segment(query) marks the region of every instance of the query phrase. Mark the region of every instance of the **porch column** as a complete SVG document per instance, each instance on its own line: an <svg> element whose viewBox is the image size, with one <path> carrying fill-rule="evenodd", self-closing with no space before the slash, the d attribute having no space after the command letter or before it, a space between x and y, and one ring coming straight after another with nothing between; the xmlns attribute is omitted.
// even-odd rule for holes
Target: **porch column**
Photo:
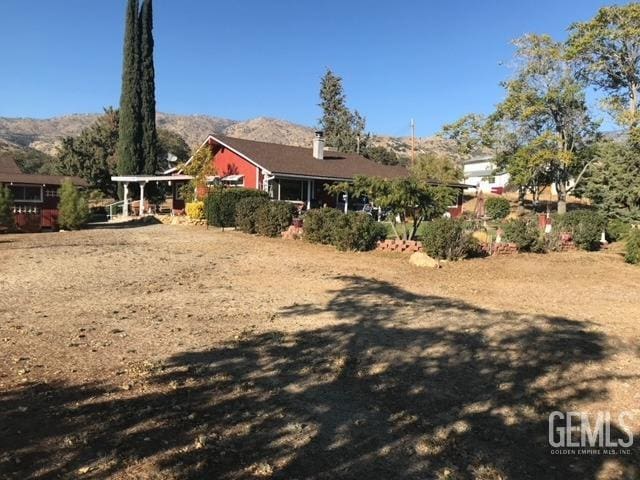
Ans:
<svg viewBox="0 0 640 480"><path fill-rule="evenodd" d="M312 180L308 180L307 183L307 210L310 210L311 208L311 194L312 190L311 185Z"/></svg>
<svg viewBox="0 0 640 480"><path fill-rule="evenodd" d="M348 212L349 194L346 192L345 191L344 198L345 202L344 209L344 213L347 214Z"/></svg>
<svg viewBox="0 0 640 480"><path fill-rule="evenodd" d="M146 182L139 182L140 190L140 197L139 212L139 216L143 216L144 212L144 189Z"/></svg>
<svg viewBox="0 0 640 480"><path fill-rule="evenodd" d="M123 203L123 216L124 218L128 218L128 209L129 205L128 198L128 182L124 182L123 185L123 196L124 194Z"/></svg>

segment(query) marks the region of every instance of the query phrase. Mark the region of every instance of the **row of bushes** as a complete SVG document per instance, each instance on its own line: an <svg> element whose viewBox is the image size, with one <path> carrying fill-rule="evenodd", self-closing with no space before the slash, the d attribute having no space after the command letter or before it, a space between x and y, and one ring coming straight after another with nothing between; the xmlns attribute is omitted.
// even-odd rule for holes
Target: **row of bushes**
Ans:
<svg viewBox="0 0 640 480"><path fill-rule="evenodd" d="M269 199L260 197L248 197L240 200L236 206L235 219L235 225L237 229L246 233L263 235L264 236L273 237L277 236L291 225L294 216L297 210L295 206L290 203L277 201L270 201Z"/></svg>
<svg viewBox="0 0 640 480"><path fill-rule="evenodd" d="M632 229L627 222L615 220L607 222L603 216L591 210L575 210L562 215L554 216L552 234L545 234L539 229L537 217L528 215L502 224L504 241L516 244L521 252L541 252L558 250L562 243L561 235L569 232L576 247L589 251L599 249L602 231L606 231L611 240L627 239L626 261L630 263L640 263L640 230ZM221 189L212 191L203 204L193 204L190 216L200 218L204 214L208 224L220 227L235 227L240 231L273 237L278 235L290 225L296 213L295 207L291 203L270 201L266 192L248 189ZM378 240L386 239L386 228L366 214L351 212L345 215L336 209L311 209L304 217L305 238L310 242L331 245L341 250L365 251L374 248ZM430 256L440 259L455 260L481 254L480 244L472 236L465 221L453 219L437 219L426 224L423 242L424 249ZM490 197L485 204L488 217L504 220L510 210L509 201L500 197Z"/></svg>
<svg viewBox="0 0 640 480"><path fill-rule="evenodd" d="M238 202L246 198L262 198L267 201L269 198L266 192L253 189L235 188L224 188L220 187L212 190L205 199L204 206L205 217L208 225L225 228L235 226L236 218L236 209Z"/></svg>
<svg viewBox="0 0 640 480"><path fill-rule="evenodd" d="M386 227L382 224L375 221L367 214L356 212L351 212L344 214L335 209L327 208L325 209L312 209L305 214L304 221L304 238L310 242L331 245L335 246L339 250L367 251L375 248L377 242L386 238Z"/></svg>
<svg viewBox="0 0 640 480"><path fill-rule="evenodd" d="M239 230L248 233L255 233L266 236L273 237L278 235L290 225L296 212L295 206L286 202L271 202L266 192L251 189L237 188L217 188L210 192L203 204L204 216L208 225L225 228L230 227L235 227ZM194 201L193 214L198 215L197 208Z"/></svg>
<svg viewBox="0 0 640 480"><path fill-rule="evenodd" d="M501 225L504 232L503 238L506 242L515 243L521 251L542 253L548 251L555 251L561 248L563 234L569 234L573 242L578 248L589 251L597 250L600 246L601 236L606 227L606 219L596 212L588 210L575 210L562 215L553 216L552 223L553 227L551 234L546 234L540 230L537 217L533 216L527 216L511 220Z"/></svg>
<svg viewBox="0 0 640 480"><path fill-rule="evenodd" d="M575 245L579 248L586 250L594 250L599 248L601 235L606 226L606 221L599 213L587 210L581 210L554 217L553 222L554 227L551 234L544 234L539 227L538 220L536 216L527 216L510 220L502 224L503 233L503 240L517 245L520 251L541 253L547 251L559 250L561 243L561 236L565 233L570 234ZM452 219L439 219L430 222L426 225L423 243L426 252L435 258L453 260L474 256L480 253L479 243L470 234L470 229L465 221Z"/></svg>

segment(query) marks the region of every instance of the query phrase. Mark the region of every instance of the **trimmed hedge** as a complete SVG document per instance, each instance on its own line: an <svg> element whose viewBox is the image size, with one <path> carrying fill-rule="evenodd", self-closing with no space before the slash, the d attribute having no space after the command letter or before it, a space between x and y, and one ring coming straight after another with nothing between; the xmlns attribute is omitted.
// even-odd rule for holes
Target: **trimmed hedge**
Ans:
<svg viewBox="0 0 640 480"><path fill-rule="evenodd" d="M323 208L321 209L312 209L306 212L304 216L304 238L312 243L327 244L327 245L334 244L335 240L335 228L339 219L344 215L336 209L330 208Z"/></svg>
<svg viewBox="0 0 640 480"><path fill-rule="evenodd" d="M333 238L333 244L338 250L345 251L349 250L354 251L367 251L375 248L377 241L386 238L387 230L384 225L373 220L371 216L367 214L359 212L349 212L346 214L342 214L336 223Z"/></svg>
<svg viewBox="0 0 640 480"><path fill-rule="evenodd" d="M291 225L293 217L297 214L297 208L293 204L281 201L270 201L260 206L255 213L255 230L257 234L270 237L277 236Z"/></svg>
<svg viewBox="0 0 640 480"><path fill-rule="evenodd" d="M634 228L629 231L626 238L625 261L631 264L640 264L640 229Z"/></svg>
<svg viewBox="0 0 640 480"><path fill-rule="evenodd" d="M329 244L334 246L339 250L366 251L375 248L377 241L386 238L386 226L374 221L371 216L358 212L351 212L344 214L334 208L310 209L304 216L304 238L311 243Z"/></svg>
<svg viewBox="0 0 640 480"><path fill-rule="evenodd" d="M235 224L237 229L246 233L252 234L256 233L256 222L258 210L264 205L269 203L269 198L259 197L252 197L242 198L236 205Z"/></svg>
<svg viewBox="0 0 640 480"><path fill-rule="evenodd" d="M554 219L553 224L553 228L558 233L566 232L571 234L575 245L582 249L591 251L596 250L600 247L600 241L602 233L606 227L606 219L600 214L594 211L588 210L574 210L562 215L557 215Z"/></svg>
<svg viewBox="0 0 640 480"><path fill-rule="evenodd" d="M508 216L510 212L511 208L510 202L506 198L500 197L489 197L485 202L485 211L487 216L492 219L497 220L502 220Z"/></svg>
<svg viewBox="0 0 640 480"><path fill-rule="evenodd" d="M427 223L425 227L425 232L423 242L423 246L425 250L430 256L438 259L457 260L473 255L477 250L477 242L467 231L465 227L465 221L460 219L454 219L440 218Z"/></svg>
<svg viewBox="0 0 640 480"><path fill-rule="evenodd" d="M504 232L504 240L511 243L515 243L518 247L519 251L526 252L543 252L545 249L543 235L538 225L537 217L522 217L524 218L513 219L502 225Z"/></svg>
<svg viewBox="0 0 640 480"><path fill-rule="evenodd" d="M236 212L236 208L239 201L245 198L254 197L258 197L268 199L267 192L252 189L238 188L217 188L210 192L206 198L204 207L207 224L219 227L231 227L235 226Z"/></svg>

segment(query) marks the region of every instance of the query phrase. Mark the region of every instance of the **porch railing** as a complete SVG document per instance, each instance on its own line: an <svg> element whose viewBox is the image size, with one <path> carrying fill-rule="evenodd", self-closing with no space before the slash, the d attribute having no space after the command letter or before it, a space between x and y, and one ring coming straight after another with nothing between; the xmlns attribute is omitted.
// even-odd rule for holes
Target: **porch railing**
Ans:
<svg viewBox="0 0 640 480"><path fill-rule="evenodd" d="M119 209L121 213L124 213L124 201L120 201L107 205L108 209L108 219L109 221L113 219L114 217L118 215L118 211Z"/></svg>

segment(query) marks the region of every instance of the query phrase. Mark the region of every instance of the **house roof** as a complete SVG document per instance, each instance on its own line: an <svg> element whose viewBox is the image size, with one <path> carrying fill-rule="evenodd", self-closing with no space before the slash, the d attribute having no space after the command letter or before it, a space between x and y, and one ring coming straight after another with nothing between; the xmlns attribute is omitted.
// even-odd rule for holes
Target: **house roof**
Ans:
<svg viewBox="0 0 640 480"><path fill-rule="evenodd" d="M10 152L2 151L0 154L0 174L4 173L15 174L19 174L22 172L18 166L15 161L10 154Z"/></svg>
<svg viewBox="0 0 640 480"><path fill-rule="evenodd" d="M47 185L61 185L65 179L70 179L75 186L87 187L88 183L83 179L73 176L42 175L38 174L26 174L22 172L13 158L10 152L0 152L0 183L38 184Z"/></svg>
<svg viewBox="0 0 640 480"><path fill-rule="evenodd" d="M475 156L469 159L463 161L462 163L466 165L469 164L479 163L490 162L494 162L495 160L495 156L491 155L484 155L482 156Z"/></svg>
<svg viewBox="0 0 640 480"><path fill-rule="evenodd" d="M45 175L35 174L13 173L6 173L0 172L0 183L32 184L53 185L61 185L68 178L74 185L87 188L88 184L85 180L78 177L70 176Z"/></svg>
<svg viewBox="0 0 640 480"><path fill-rule="evenodd" d="M352 180L356 175L376 176L386 178L404 177L410 174L405 167L382 165L357 154L347 154L334 151L325 151L323 160L314 158L312 148L297 147L242 139L220 135L210 135L209 141L229 148L253 163L274 174L342 180Z"/></svg>

